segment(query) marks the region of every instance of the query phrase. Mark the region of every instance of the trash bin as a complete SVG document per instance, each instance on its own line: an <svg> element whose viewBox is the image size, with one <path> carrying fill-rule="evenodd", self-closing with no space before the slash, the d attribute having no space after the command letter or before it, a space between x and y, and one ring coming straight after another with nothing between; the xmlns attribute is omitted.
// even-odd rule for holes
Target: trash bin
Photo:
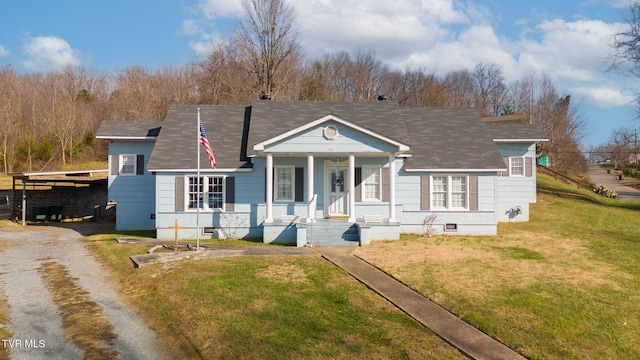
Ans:
<svg viewBox="0 0 640 360"><path fill-rule="evenodd" d="M623 175L621 174L619 175L618 176L619 180L623 180Z"/></svg>
<svg viewBox="0 0 640 360"><path fill-rule="evenodd" d="M610 174L611 172L611 170L609 169L607 169L607 174Z"/></svg>

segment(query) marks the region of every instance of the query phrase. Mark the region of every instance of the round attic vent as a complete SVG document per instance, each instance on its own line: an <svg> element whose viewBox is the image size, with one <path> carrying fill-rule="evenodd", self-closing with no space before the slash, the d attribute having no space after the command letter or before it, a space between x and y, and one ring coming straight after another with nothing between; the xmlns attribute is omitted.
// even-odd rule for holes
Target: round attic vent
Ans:
<svg viewBox="0 0 640 360"><path fill-rule="evenodd" d="M335 126L331 125L324 128L324 137L327 139L331 140L335 139L338 135L338 130Z"/></svg>

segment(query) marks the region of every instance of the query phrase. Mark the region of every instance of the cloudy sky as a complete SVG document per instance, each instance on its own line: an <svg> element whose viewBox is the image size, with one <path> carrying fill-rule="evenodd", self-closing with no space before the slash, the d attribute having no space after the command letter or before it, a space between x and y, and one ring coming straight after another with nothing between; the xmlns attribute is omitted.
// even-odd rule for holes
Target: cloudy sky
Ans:
<svg viewBox="0 0 640 360"><path fill-rule="evenodd" d="M306 56L313 58L340 50L370 50L393 69L422 68L441 74L457 69L470 68L481 62L500 64L507 81L533 73L550 75L561 92L572 95L588 125L583 144L590 145L606 142L612 129L623 127L640 127L631 103L637 82L606 71L606 59L610 52L611 36L624 28L624 15L630 0L297 0L289 0L296 12L301 40ZM167 64L180 65L192 60L196 54L229 37L241 10L240 0L120 0L98 1L62 0L9 1L0 13L0 66L10 64L19 72L52 71L69 64L83 65L109 71L139 64L152 68Z"/></svg>

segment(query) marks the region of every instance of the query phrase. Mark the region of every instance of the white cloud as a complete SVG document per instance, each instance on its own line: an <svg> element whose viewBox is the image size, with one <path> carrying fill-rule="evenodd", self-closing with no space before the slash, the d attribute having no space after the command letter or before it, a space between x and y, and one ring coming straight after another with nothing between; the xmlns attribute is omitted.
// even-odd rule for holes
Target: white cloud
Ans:
<svg viewBox="0 0 640 360"><path fill-rule="evenodd" d="M236 17L241 14L242 8L241 1L217 0L199 0L198 4L197 4L193 10L193 12L204 15L208 19L215 18Z"/></svg>
<svg viewBox="0 0 640 360"><path fill-rule="evenodd" d="M611 73L605 73L607 57L610 51L611 36L622 29L623 24L592 20L581 16L579 20L569 21L551 17L544 11L538 11L533 19L522 19L518 13L511 19L496 19L490 5L478 5L471 1L443 0L288 0L296 12L302 48L306 56L313 59L342 50L351 51L357 49L371 51L394 70L404 70L407 66L424 68L443 76L452 70L471 69L480 62L500 65L507 81L517 80L531 73L548 74L562 91L583 99L586 104L605 107L627 104L630 98L627 89L635 87L628 80ZM241 1L200 0L197 6L200 16L183 23L183 32L196 35L198 39L191 42L191 48L203 54L214 44L224 41L222 20L237 17L241 12ZM606 0L588 0L587 2L613 5L624 8L629 0L616 0L615 5ZM497 33L498 28L504 35Z"/></svg>
<svg viewBox="0 0 640 360"><path fill-rule="evenodd" d="M45 71L52 70L56 70L68 65L80 65L82 62L80 53L72 48L68 42L61 38L52 36L48 36L42 37L38 36L29 38L23 50L27 57L24 61L24 65L27 69Z"/></svg>
<svg viewBox="0 0 640 360"><path fill-rule="evenodd" d="M9 51L4 48L4 46L0 45L0 58L8 56L10 53Z"/></svg>

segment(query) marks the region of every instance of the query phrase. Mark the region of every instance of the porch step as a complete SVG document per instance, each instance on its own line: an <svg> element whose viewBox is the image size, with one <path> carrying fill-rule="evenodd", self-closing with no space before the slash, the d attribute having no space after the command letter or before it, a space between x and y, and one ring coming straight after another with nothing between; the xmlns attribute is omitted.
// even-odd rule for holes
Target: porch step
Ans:
<svg viewBox="0 0 640 360"><path fill-rule="evenodd" d="M345 221L333 220L327 220L319 219L307 228L307 243L313 244L313 246L355 246L359 245L359 235L357 226L353 223L349 223Z"/></svg>

